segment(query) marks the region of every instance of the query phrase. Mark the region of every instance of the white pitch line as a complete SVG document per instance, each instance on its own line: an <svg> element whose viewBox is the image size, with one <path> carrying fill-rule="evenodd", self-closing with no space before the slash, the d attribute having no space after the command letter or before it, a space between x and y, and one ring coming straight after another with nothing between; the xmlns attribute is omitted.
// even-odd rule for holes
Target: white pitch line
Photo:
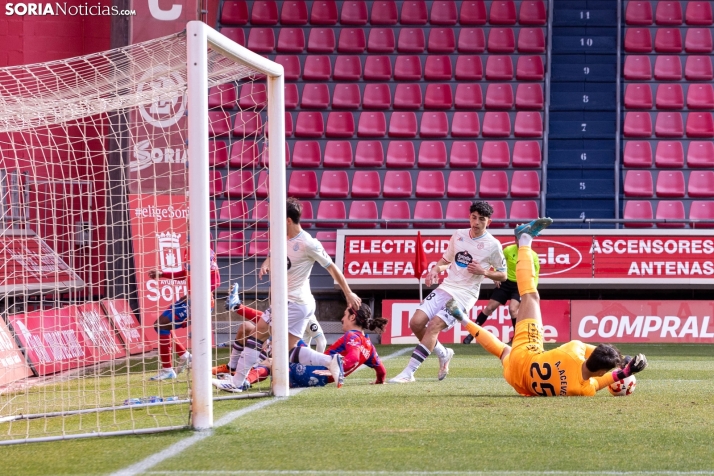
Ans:
<svg viewBox="0 0 714 476"><path fill-rule="evenodd" d="M576 474L580 476L617 476L621 475L672 476L714 475L714 470L710 471L579 471L550 470L538 471L501 471L497 470L491 471L346 471L340 470L339 475L356 476L517 476L563 476ZM336 471L290 470L239 470L235 471L153 471L146 474L155 475L179 475L188 476L192 475L237 476L250 475L255 476L264 475L268 476L279 475L334 475Z"/></svg>

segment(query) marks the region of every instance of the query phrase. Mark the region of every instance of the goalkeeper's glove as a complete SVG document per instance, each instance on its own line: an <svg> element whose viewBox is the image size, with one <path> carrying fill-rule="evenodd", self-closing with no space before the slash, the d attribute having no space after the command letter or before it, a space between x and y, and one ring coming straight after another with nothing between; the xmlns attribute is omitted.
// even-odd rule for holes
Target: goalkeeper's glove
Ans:
<svg viewBox="0 0 714 476"><path fill-rule="evenodd" d="M637 354L634 358L630 358L628 362L625 357L626 365L621 369L616 370L612 373L615 374L616 380L621 380L626 378L645 369L647 365L647 360L644 354Z"/></svg>

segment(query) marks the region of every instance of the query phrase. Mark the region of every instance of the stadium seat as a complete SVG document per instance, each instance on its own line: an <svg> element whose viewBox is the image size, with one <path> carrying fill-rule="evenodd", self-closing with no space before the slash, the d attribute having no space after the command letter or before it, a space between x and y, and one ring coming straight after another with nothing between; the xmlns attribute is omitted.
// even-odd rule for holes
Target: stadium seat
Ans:
<svg viewBox="0 0 714 476"><path fill-rule="evenodd" d="M707 84L690 84L688 88L687 97L687 107L690 109L705 109L709 110L714 109L714 89L711 84L705 83Z"/></svg>
<svg viewBox="0 0 714 476"><path fill-rule="evenodd" d="M286 112L284 118L285 116L285 136L286 138L290 137L293 133L293 123L292 116L290 112ZM266 127L266 136L268 133L268 131Z"/></svg>
<svg viewBox="0 0 714 476"><path fill-rule="evenodd" d="M323 163L324 167L328 167L347 168L351 167L352 161L352 147L350 141L328 141L325 146L325 151Z"/></svg>
<svg viewBox="0 0 714 476"><path fill-rule="evenodd" d="M714 144L710 141L690 141L687 153L687 166L691 168L714 168Z"/></svg>
<svg viewBox="0 0 714 476"><path fill-rule="evenodd" d="M242 46L246 46L245 34L242 28L224 27L220 29L220 33L235 42Z"/></svg>
<svg viewBox="0 0 714 476"><path fill-rule="evenodd" d="M310 14L310 23L314 25L335 25L337 22L338 12L336 2L333 0L320 0L313 2ZM366 24L366 7L364 16ZM350 3L350 4L359 2L345 2L345 4ZM343 8L343 15L344 13L344 6Z"/></svg>
<svg viewBox="0 0 714 476"><path fill-rule="evenodd" d="M224 190L223 184L222 173L218 170L210 170L209 185L209 196L214 197L222 195Z"/></svg>
<svg viewBox="0 0 714 476"><path fill-rule="evenodd" d="M655 217L658 220L662 219L673 220L685 220L684 204L680 201L663 200L658 202ZM675 223L657 223L657 228L685 228L685 222Z"/></svg>
<svg viewBox="0 0 714 476"><path fill-rule="evenodd" d="M658 141L655 156L655 163L658 168L682 168L684 165L684 154L682 144L680 141Z"/></svg>
<svg viewBox="0 0 714 476"><path fill-rule="evenodd" d="M280 23L283 25L303 25L307 24L308 14L306 2L303 0L291 0L283 2L283 4L280 13Z"/></svg>
<svg viewBox="0 0 714 476"><path fill-rule="evenodd" d="M314 198L317 196L318 186L317 176L315 171L300 171L296 170L291 173L288 185L287 195L290 197L303 198Z"/></svg>
<svg viewBox="0 0 714 476"><path fill-rule="evenodd" d="M356 147L354 167L374 167L378 168L384 166L384 153L381 141L359 141Z"/></svg>
<svg viewBox="0 0 714 476"><path fill-rule="evenodd" d="M508 168L510 164L510 150L508 142L504 141L488 141L483 143L481 158L481 166L485 168Z"/></svg>
<svg viewBox="0 0 714 476"><path fill-rule="evenodd" d="M510 28L491 28L488 37L488 53L514 53L516 45L514 31Z"/></svg>
<svg viewBox="0 0 714 476"><path fill-rule="evenodd" d="M309 83L304 85L302 93L301 108L306 109L325 109L329 107L330 102L329 89L327 84L323 83L315 84Z"/></svg>
<svg viewBox="0 0 714 476"><path fill-rule="evenodd" d="M209 143L209 166L217 168L222 168L226 166L228 162L228 157L227 146L225 142L219 141L215 141L211 140Z"/></svg>
<svg viewBox="0 0 714 476"><path fill-rule="evenodd" d="M476 178L473 171L451 171L449 175L447 190L447 197L454 198L472 198L476 197ZM463 216L469 216L467 214Z"/></svg>
<svg viewBox="0 0 714 476"><path fill-rule="evenodd" d="M447 81L451 80L452 74L452 64L448 55L430 55L426 57L424 69L424 78L428 81Z"/></svg>
<svg viewBox="0 0 714 476"><path fill-rule="evenodd" d="M652 134L652 125L649 113L643 112L644 113L636 112L627 112L625 115L624 127L623 129L625 137L650 137Z"/></svg>
<svg viewBox="0 0 714 476"><path fill-rule="evenodd" d="M442 169L446 167L447 159L446 146L443 141L422 141L419 146L419 150L417 164L419 168L438 168Z"/></svg>
<svg viewBox="0 0 714 476"><path fill-rule="evenodd" d="M680 60L678 56L661 55L656 57L655 63L654 76L655 80L668 81L679 81L682 77L682 69Z"/></svg>
<svg viewBox="0 0 714 476"><path fill-rule="evenodd" d="M424 100L424 109L449 109L453 106L452 91L450 84L427 84Z"/></svg>
<svg viewBox="0 0 714 476"><path fill-rule="evenodd" d="M257 144L251 141L241 141L234 141L231 148L230 160L229 163L230 167L237 167L241 168L248 167L252 167L256 165L258 160L257 151L258 153L258 148Z"/></svg>
<svg viewBox="0 0 714 476"><path fill-rule="evenodd" d="M245 201L241 200L231 201L227 200L223 200L219 211L219 215L218 219L221 221L218 226L221 228L230 228L237 225L230 223L233 220L238 222L247 220L249 215L248 207Z"/></svg>
<svg viewBox="0 0 714 476"><path fill-rule="evenodd" d="M389 168L411 168L415 165L416 157L414 146L411 141L390 141L388 145L386 166Z"/></svg>
<svg viewBox="0 0 714 476"><path fill-rule="evenodd" d="M687 120L686 129L687 137L692 138L710 138L714 137L714 121L710 112L689 112Z"/></svg>
<svg viewBox="0 0 714 476"><path fill-rule="evenodd" d="M340 23L346 25L366 25L368 20L368 11L366 2L363 0L350 0L343 3L340 18Z"/></svg>
<svg viewBox="0 0 714 476"><path fill-rule="evenodd" d="M420 136L424 138L438 138L447 137L449 133L448 118L445 112L424 112L421 117L421 122L419 132Z"/></svg>
<svg viewBox="0 0 714 476"><path fill-rule="evenodd" d="M468 0L462 2L460 13L460 23L463 25L482 25L487 23L487 16L485 2L482 0Z"/></svg>
<svg viewBox="0 0 714 476"><path fill-rule="evenodd" d="M626 172L624 182L624 193L625 197L652 197L654 192L653 187L653 182L651 173L648 171L631 170Z"/></svg>
<svg viewBox="0 0 714 476"><path fill-rule="evenodd" d="M335 50L336 44L334 30L331 28L312 28L309 35L307 47L307 51L310 53L331 53Z"/></svg>
<svg viewBox="0 0 714 476"><path fill-rule="evenodd" d="M679 1L659 1L657 5L655 16L655 23L658 25L682 25L682 10Z"/></svg>
<svg viewBox="0 0 714 476"><path fill-rule="evenodd" d="M231 118L229 113L226 111L220 110L218 111L208 111L208 125L209 137L223 137L228 135L230 131L230 122Z"/></svg>
<svg viewBox="0 0 714 476"><path fill-rule="evenodd" d="M653 212L651 202L644 200L630 200L625 202L623 214L623 218L630 221L624 223L625 228L651 228L653 225L652 221L653 217ZM639 222L635 220L646 220Z"/></svg>
<svg viewBox="0 0 714 476"><path fill-rule="evenodd" d="M245 255L244 234L243 232L234 231L219 231L216 243L216 256L223 257L242 257Z"/></svg>
<svg viewBox="0 0 714 476"><path fill-rule="evenodd" d="M511 180L511 186L510 188L512 197L524 198L537 197L540 195L540 179L536 171L514 171Z"/></svg>
<svg viewBox="0 0 714 476"><path fill-rule="evenodd" d="M652 52L652 39L649 30L645 28L627 28L625 35L625 51L629 53L648 53Z"/></svg>
<svg viewBox="0 0 714 476"><path fill-rule="evenodd" d="M513 91L510 84L506 83L492 83L487 86L485 105L486 109L513 109L514 101Z"/></svg>
<svg viewBox="0 0 714 476"><path fill-rule="evenodd" d="M305 39L303 31L301 28L281 28L278 36L277 51L280 53L301 53L305 48Z"/></svg>
<svg viewBox="0 0 714 476"><path fill-rule="evenodd" d="M625 109L651 109L653 105L653 100L651 88L648 84L636 84L632 83L626 85L624 100Z"/></svg>
<svg viewBox="0 0 714 476"><path fill-rule="evenodd" d="M336 243L337 233L333 231L323 231L315 233L315 237L323 246L328 255L334 258L336 255Z"/></svg>
<svg viewBox="0 0 714 476"><path fill-rule="evenodd" d="M333 75L334 80L347 81L358 81L362 74L362 66L359 57L344 55L336 57Z"/></svg>
<svg viewBox="0 0 714 476"><path fill-rule="evenodd" d="M456 79L460 81L466 81L481 80L483 76L483 68L481 60L479 56L460 56L456 60L455 75Z"/></svg>
<svg viewBox="0 0 714 476"><path fill-rule="evenodd" d="M259 157L259 166L267 168L269 167L269 155L268 146L267 142L264 143L262 151ZM285 148L284 152L285 158L285 165L287 166L290 162L290 150L288 142L286 140L285 144Z"/></svg>
<svg viewBox="0 0 714 476"><path fill-rule="evenodd" d="M251 220L255 222L258 228L268 228L269 222L269 203L266 201L257 201L255 205L251 216ZM302 204L304 206L310 202L306 202ZM305 213L305 208L303 211L303 216Z"/></svg>
<svg viewBox="0 0 714 476"><path fill-rule="evenodd" d="M400 24L411 25L426 25L428 16L426 2L423 0L406 0L402 5L400 19Z"/></svg>
<svg viewBox="0 0 714 476"><path fill-rule="evenodd" d="M351 138L355 132L355 126L353 114L350 112L329 112L327 122L325 133L326 137L331 138Z"/></svg>
<svg viewBox="0 0 714 476"><path fill-rule="evenodd" d="M248 13L247 2L244 0L228 0L223 3L221 11L220 23L228 25L245 25L248 21Z"/></svg>
<svg viewBox="0 0 714 476"><path fill-rule="evenodd" d="M364 90L364 97L362 105L364 109L389 109L391 106L391 92L388 84L366 84ZM417 90L418 86L416 86Z"/></svg>
<svg viewBox="0 0 714 476"><path fill-rule="evenodd" d="M438 201L418 201L415 206L414 213L415 227L422 228L441 228L443 221L443 211L441 203Z"/></svg>
<svg viewBox="0 0 714 476"><path fill-rule="evenodd" d="M690 198L710 198L714 197L714 171L692 171L689 176L688 187L687 191Z"/></svg>
<svg viewBox="0 0 714 476"><path fill-rule="evenodd" d="M652 79L652 70L649 57L644 55L626 55L623 71L624 78L628 80L648 80Z"/></svg>
<svg viewBox="0 0 714 476"><path fill-rule="evenodd" d="M483 99L480 85L469 83L459 83L456 87L455 97L454 101L456 109L481 109L483 106Z"/></svg>
<svg viewBox="0 0 714 476"><path fill-rule="evenodd" d="M302 138L321 138L324 132L324 126L322 114L319 112L299 112L297 118L295 129L295 136Z"/></svg>
<svg viewBox="0 0 714 476"><path fill-rule="evenodd" d="M660 28L656 30L655 41L655 51L659 53L678 53L682 52L682 39L680 31L678 28Z"/></svg>
<svg viewBox="0 0 714 476"><path fill-rule="evenodd" d="M479 28L462 28L459 33L457 48L459 53L484 53L486 46L486 42L483 29Z"/></svg>
<svg viewBox="0 0 714 476"><path fill-rule="evenodd" d="M451 200L447 203L445 218L445 228L467 228L470 226L469 221L471 201Z"/></svg>
<svg viewBox="0 0 714 476"><path fill-rule="evenodd" d="M392 0L380 0L373 2L370 19L370 23L374 25L393 25L397 24L398 15L396 2Z"/></svg>
<svg viewBox="0 0 714 476"><path fill-rule="evenodd" d="M454 53L456 46L456 39L454 35L454 31L450 28L432 28L429 33L427 49L430 54L441 53Z"/></svg>
<svg viewBox="0 0 714 476"><path fill-rule="evenodd" d="M445 183L443 173L440 171L420 171L417 176L416 191L416 198L440 198L444 196L445 190Z"/></svg>
<svg viewBox="0 0 714 476"><path fill-rule="evenodd" d="M210 88L208 96L208 105L209 109L214 108L231 108L235 106L236 102L236 91L233 83L226 83Z"/></svg>
<svg viewBox="0 0 714 476"><path fill-rule="evenodd" d="M299 100L299 95L298 91L297 84L293 83L286 83L284 96L285 106L286 109L293 109L297 108Z"/></svg>
<svg viewBox="0 0 714 476"><path fill-rule="evenodd" d="M364 75L364 79L378 81L390 80L392 75L392 66L388 56L368 55L365 60ZM418 77L422 77L420 73Z"/></svg>
<svg viewBox="0 0 714 476"><path fill-rule="evenodd" d="M358 129L358 137L364 137L375 138L384 137L387 131L386 127L386 119L383 112L371 112L365 111L360 114Z"/></svg>
<svg viewBox="0 0 714 476"><path fill-rule="evenodd" d="M299 79L301 70L300 62L298 56L292 55L277 55L274 60L277 63L283 66L285 75L285 81L295 81Z"/></svg>
<svg viewBox="0 0 714 476"><path fill-rule="evenodd" d="M511 222L510 227L514 228L520 223L524 223L539 217L539 212L537 202L530 200L515 200L511 204L509 219L514 220L519 220L518 222L512 223Z"/></svg>
<svg viewBox="0 0 714 476"><path fill-rule="evenodd" d="M261 109L265 107L267 103L267 92L265 84L255 83L249 83L241 86L238 96L238 104L241 109L261 108Z"/></svg>
<svg viewBox="0 0 714 476"><path fill-rule="evenodd" d="M256 53L271 53L275 47L275 37L272 28L250 28L247 44L247 48Z"/></svg>
<svg viewBox="0 0 714 476"><path fill-rule="evenodd" d="M494 211L491 216L492 220L491 224L488 228L503 228L507 225L501 220L505 220L508 218L507 215L505 203L501 201L488 200L488 202L492 207Z"/></svg>
<svg viewBox="0 0 714 476"><path fill-rule="evenodd" d="M520 81L531 81L536 80L541 82L544 78L544 67L542 58L539 56L524 56L522 55L518 57L516 72L516 79Z"/></svg>
<svg viewBox="0 0 714 476"><path fill-rule="evenodd" d="M623 164L625 167L648 168L652 166L652 150L649 142L645 141L627 141L625 144L623 156Z"/></svg>
<svg viewBox="0 0 714 476"><path fill-rule="evenodd" d="M245 111L239 112L235 115L233 130L233 136L249 136L258 133L262 127L262 122L260 114L256 112Z"/></svg>
<svg viewBox="0 0 714 476"><path fill-rule="evenodd" d="M403 109L417 109L421 108L422 102L422 94L419 84L401 83L403 84L397 84L394 95L394 110Z"/></svg>
<svg viewBox="0 0 714 476"><path fill-rule="evenodd" d="M337 220L330 222L319 222L315 224L319 228L344 228L346 223L346 216L345 201L339 201L323 200L319 203L317 215L317 220Z"/></svg>
<svg viewBox="0 0 714 476"><path fill-rule="evenodd" d="M480 130L480 125L478 113L474 112L466 112L458 111L453 114L452 119L451 135L456 138L465 137L478 137Z"/></svg>
<svg viewBox="0 0 714 476"><path fill-rule="evenodd" d="M430 23L433 25L449 26L456 25L458 16L456 2L452 0L441 0L432 2L430 14Z"/></svg>
<svg viewBox="0 0 714 476"><path fill-rule="evenodd" d="M685 196L685 183L682 171L660 171L657 178L655 191L657 197L682 198Z"/></svg>
<svg viewBox="0 0 714 476"><path fill-rule="evenodd" d="M416 115L412 112L398 112L394 111L389 121L389 137L416 137L417 126Z"/></svg>
<svg viewBox="0 0 714 476"><path fill-rule="evenodd" d="M714 69L711 60L709 56L701 56L691 55L687 57L685 67L685 78L690 81L711 81L714 77Z"/></svg>
<svg viewBox="0 0 714 476"><path fill-rule="evenodd" d="M711 53L713 48L712 41L712 36L710 30L707 28L691 28L687 30L685 41L685 51L688 53Z"/></svg>
<svg viewBox="0 0 714 476"><path fill-rule="evenodd" d="M682 88L680 84L660 84L657 89L656 99L655 104L658 109L682 109L684 106L684 98Z"/></svg>
<svg viewBox="0 0 714 476"><path fill-rule="evenodd" d="M485 75L487 80L513 80L513 65L510 56L496 55L489 55L486 62L486 71Z"/></svg>
<svg viewBox="0 0 714 476"><path fill-rule="evenodd" d="M366 48L366 39L363 28L343 28L340 32L337 49L338 53L363 53Z"/></svg>
<svg viewBox="0 0 714 476"><path fill-rule="evenodd" d="M255 194L257 198L262 199L267 198L269 194L268 181L269 178L266 170L261 170L257 178L257 185L255 188Z"/></svg>
<svg viewBox="0 0 714 476"><path fill-rule="evenodd" d="M398 53L423 53L426 47L426 43L423 29L419 28L404 28L400 30L397 46Z"/></svg>
<svg viewBox="0 0 714 476"><path fill-rule="evenodd" d="M346 171L324 171L320 181L320 198L347 198L349 195L349 179Z"/></svg>
<svg viewBox="0 0 714 476"><path fill-rule="evenodd" d="M229 198L246 198L251 196L254 194L255 190L253 174L251 171L241 170L228 172L226 183L225 195Z"/></svg>
<svg viewBox="0 0 714 476"><path fill-rule="evenodd" d="M519 84L517 88L515 103L516 109L530 109L539 110L544 108L544 98L542 86L539 84Z"/></svg>
<svg viewBox="0 0 714 476"><path fill-rule="evenodd" d="M418 56L398 56L395 61L394 70L394 79L397 81L417 81L421 79L422 75L422 69L420 60Z"/></svg>
<svg viewBox="0 0 714 476"><path fill-rule="evenodd" d="M504 198L508 196L508 178L505 171L484 171L481 175L479 185L479 196L483 198Z"/></svg>
<svg viewBox="0 0 714 476"><path fill-rule="evenodd" d="M407 220L411 219L411 214L408 202L404 201L388 200L382 204L381 220L386 222L382 225L386 228L409 228L409 223L405 222L399 223L391 221L398 220Z"/></svg>
<svg viewBox="0 0 714 476"><path fill-rule="evenodd" d="M714 221L714 201L708 200L706 201L692 201L690 206L689 215L689 220L705 220ZM714 223L692 223L692 227L697 229L704 228L714 228Z"/></svg>
<svg viewBox="0 0 714 476"><path fill-rule="evenodd" d="M277 2L273 0L257 0L253 2L253 7L251 11L251 18L250 20L252 25L274 25L278 23L278 11Z"/></svg>
<svg viewBox="0 0 714 476"><path fill-rule="evenodd" d="M248 250L248 256L253 257L257 256L260 257L266 257L269 255L270 247L270 236L269 231L255 231L252 235L249 241ZM303 219L305 215L305 209L303 209ZM301 221L301 225L305 226L303 221Z"/></svg>
<svg viewBox="0 0 714 476"><path fill-rule="evenodd" d="M710 26L713 22L711 3L707 1L689 1L686 8L685 19L687 25L693 25Z"/></svg>
<svg viewBox="0 0 714 476"><path fill-rule="evenodd" d="M361 102L359 84L335 84L333 91L332 107L336 109L342 108L347 109L359 109ZM372 85L366 85L365 92L367 88Z"/></svg>
<svg viewBox="0 0 714 476"><path fill-rule="evenodd" d="M483 125L483 137L508 137L511 133L511 124L509 114L506 112L487 112L484 114Z"/></svg>
<svg viewBox="0 0 714 476"><path fill-rule="evenodd" d="M625 23L628 25L651 25L653 21L653 15L652 8L649 1L628 1L625 13Z"/></svg>
<svg viewBox="0 0 714 476"><path fill-rule="evenodd" d="M540 112L520 111L516 113L516 116L514 130L515 137L543 137L543 121Z"/></svg>
<svg viewBox="0 0 714 476"><path fill-rule="evenodd" d="M390 28L371 28L368 39L367 47L368 53L393 53L395 48L395 38L393 30Z"/></svg>
<svg viewBox="0 0 714 476"><path fill-rule="evenodd" d="M495 25L514 25L516 22L516 9L515 2L511 0L494 0L491 4L489 15L489 23Z"/></svg>
<svg viewBox="0 0 714 476"><path fill-rule="evenodd" d="M540 28L521 28L519 32L517 46L519 53L544 53L546 44L543 30Z"/></svg>
<svg viewBox="0 0 714 476"><path fill-rule="evenodd" d="M348 228L377 228L378 215L377 206L374 201L353 201L350 206L350 210L348 218ZM362 220L369 220L369 222L358 222Z"/></svg>
<svg viewBox="0 0 714 476"><path fill-rule="evenodd" d="M331 64L330 57L325 55L312 55L305 58L303 73L303 80L325 81L330 79L331 73Z"/></svg>
<svg viewBox="0 0 714 476"><path fill-rule="evenodd" d="M513 162L512 160L513 167L525 168L534 167L541 167L541 151L539 141L518 141L514 143L513 152Z"/></svg>
<svg viewBox="0 0 714 476"><path fill-rule="evenodd" d="M409 198L412 194L412 182L410 173L407 171L387 171L384 177L383 196L386 198Z"/></svg>
<svg viewBox="0 0 714 476"><path fill-rule="evenodd" d="M547 19L547 15L545 3L543 0L530 0L526 1L522 1L520 5L518 22L522 25L546 25Z"/></svg>
<svg viewBox="0 0 714 476"><path fill-rule="evenodd" d="M381 192L381 180L378 171L355 171L352 178L352 190L351 194L353 198L378 198Z"/></svg>
<svg viewBox="0 0 714 476"><path fill-rule="evenodd" d="M291 164L293 168L319 168L320 166L322 154L320 144L318 141L299 141L295 143L293 154L293 159Z"/></svg>
<svg viewBox="0 0 714 476"><path fill-rule="evenodd" d="M449 163L451 168L475 168L478 166L479 158L478 148L476 142L470 141L453 141L451 149Z"/></svg>

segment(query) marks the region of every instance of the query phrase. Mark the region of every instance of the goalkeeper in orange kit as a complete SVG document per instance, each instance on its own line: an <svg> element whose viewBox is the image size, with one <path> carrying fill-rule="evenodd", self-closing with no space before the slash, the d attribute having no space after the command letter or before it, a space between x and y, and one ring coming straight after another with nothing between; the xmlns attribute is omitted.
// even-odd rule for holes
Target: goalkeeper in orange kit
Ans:
<svg viewBox="0 0 714 476"><path fill-rule="evenodd" d="M615 382L643 370L648 364L644 354L639 354L633 358L625 357L612 345L604 344L594 346L575 340L549 351L544 351L540 299L535 283L536 274L530 245L534 237L553 222L548 218L540 218L514 229L519 246L516 276L521 299L512 346L505 345L495 336L468 319L453 300L446 303L447 312L459 320L483 347L502 361L506 381L520 394L526 396L591 396Z"/></svg>

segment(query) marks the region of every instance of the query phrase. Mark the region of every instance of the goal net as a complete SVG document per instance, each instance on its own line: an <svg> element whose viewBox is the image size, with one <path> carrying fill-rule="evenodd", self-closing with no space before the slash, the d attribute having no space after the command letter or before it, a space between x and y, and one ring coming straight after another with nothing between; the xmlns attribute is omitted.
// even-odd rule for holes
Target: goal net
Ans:
<svg viewBox="0 0 714 476"><path fill-rule="evenodd" d="M189 427L205 429L213 425L214 399L287 394L287 332L284 328L286 276L285 219L268 228L268 215L285 216L285 153L282 67L239 46L200 22L190 22L183 33L100 53L59 61L0 69L0 399L0 445L98 435L143 433ZM220 392L210 384L227 361L243 316L224 307L225 299L232 284L239 284L241 304L258 311L273 307L273 378L256 382L239 394ZM269 284L257 280L256 272L271 248L273 264Z"/></svg>

